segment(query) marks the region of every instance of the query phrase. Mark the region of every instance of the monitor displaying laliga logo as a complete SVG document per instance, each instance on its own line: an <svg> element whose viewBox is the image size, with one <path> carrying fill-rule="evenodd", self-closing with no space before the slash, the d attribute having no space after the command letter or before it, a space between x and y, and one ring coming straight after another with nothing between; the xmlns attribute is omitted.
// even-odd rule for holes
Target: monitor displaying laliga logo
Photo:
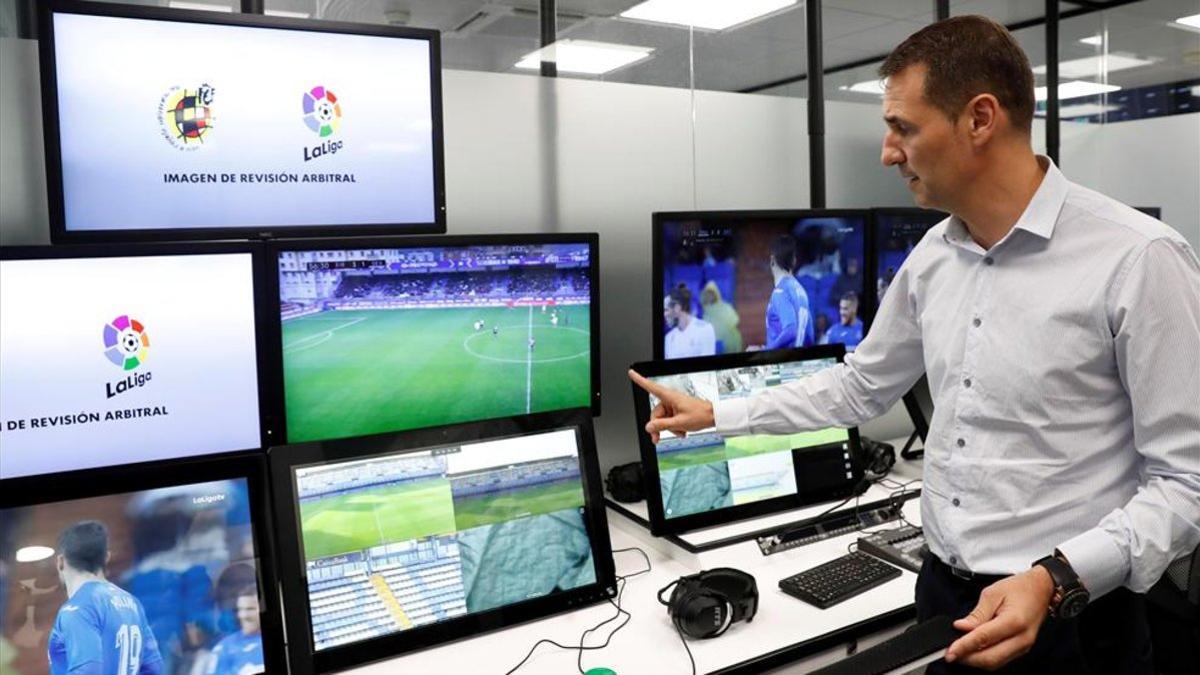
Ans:
<svg viewBox="0 0 1200 675"><path fill-rule="evenodd" d="M321 138L326 138L335 134L340 129L342 118L342 110L336 94L323 86L317 85L302 95L303 122ZM327 140L316 146L304 148L304 162L326 155L331 155L343 148L343 141Z"/></svg>
<svg viewBox="0 0 1200 675"><path fill-rule="evenodd" d="M111 362L125 370L134 370L145 361L150 343L143 325L135 319L131 319L128 315L120 315L104 327L103 336L106 356Z"/></svg>
<svg viewBox="0 0 1200 675"><path fill-rule="evenodd" d="M182 150L194 150L200 147L211 133L215 117L213 111L214 88L207 84L201 84L198 88L191 90L177 86L171 87L163 96L160 102L159 117L162 134L175 148Z"/></svg>

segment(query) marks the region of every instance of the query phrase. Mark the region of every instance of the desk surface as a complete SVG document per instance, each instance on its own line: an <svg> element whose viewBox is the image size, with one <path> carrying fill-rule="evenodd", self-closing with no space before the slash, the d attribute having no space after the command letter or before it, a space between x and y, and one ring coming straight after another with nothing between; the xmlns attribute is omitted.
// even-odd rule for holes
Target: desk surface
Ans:
<svg viewBox="0 0 1200 675"><path fill-rule="evenodd" d="M747 571L756 577L760 595L759 611L753 622L734 625L726 634L714 640L688 641L699 673L758 671L805 655L799 651L806 646L822 648L850 640L853 628L869 633L906 618L910 614L916 575L906 571L897 579L826 610L817 609L778 590L778 580L844 554L859 535L854 533L764 557L753 540L690 556L669 556L670 547L630 520L610 509L608 515L614 550L640 547L650 559L653 570L628 580L621 606L633 615L626 626L616 633L607 649L583 652L583 669L605 666L622 675L641 673L691 673L689 659L664 607L656 600L657 591L678 577L706 568L729 566ZM517 664L540 638L552 639L562 644L579 644L581 632L617 614L612 606L605 603L346 671L362 675L382 675L399 671L441 673L504 673ZM543 644L517 673L575 673L578 650L567 651ZM634 573L645 568L645 560L635 551L614 553L617 575ZM901 481L920 476L920 463L899 461L893 477ZM586 645L601 645L615 621L588 636ZM905 503L905 518L919 525L918 499ZM863 497L864 502L883 498L890 492L876 486ZM798 518L814 515L830 505L818 505Z"/></svg>

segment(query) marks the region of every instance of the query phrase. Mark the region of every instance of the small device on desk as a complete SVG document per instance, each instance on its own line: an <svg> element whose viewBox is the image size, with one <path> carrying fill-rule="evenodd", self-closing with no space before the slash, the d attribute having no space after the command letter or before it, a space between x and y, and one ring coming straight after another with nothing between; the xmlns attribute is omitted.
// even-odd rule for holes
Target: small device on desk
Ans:
<svg viewBox="0 0 1200 675"><path fill-rule="evenodd" d="M779 580L779 586L781 590L821 609L825 609L880 585L901 575L900 570L864 553L853 552L795 575Z"/></svg>
<svg viewBox="0 0 1200 675"><path fill-rule="evenodd" d="M874 533L858 539L857 549L914 572L919 572L928 549L921 527L908 525L898 528Z"/></svg>
<svg viewBox="0 0 1200 675"><path fill-rule="evenodd" d="M769 555L882 524L899 519L903 503L911 497L904 495L903 499L891 501L833 513L827 516L800 521L777 533L758 537L757 542L762 554ZM914 490L910 495L915 496L920 493Z"/></svg>

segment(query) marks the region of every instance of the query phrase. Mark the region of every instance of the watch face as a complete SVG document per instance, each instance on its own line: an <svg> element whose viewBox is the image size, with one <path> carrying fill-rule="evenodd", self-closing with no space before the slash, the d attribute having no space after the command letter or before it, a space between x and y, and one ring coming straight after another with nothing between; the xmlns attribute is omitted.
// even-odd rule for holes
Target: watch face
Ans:
<svg viewBox="0 0 1200 675"><path fill-rule="evenodd" d="M1087 605L1090 597L1086 591L1076 590L1067 593L1060 603L1058 610L1059 618L1068 619L1074 618L1080 614Z"/></svg>

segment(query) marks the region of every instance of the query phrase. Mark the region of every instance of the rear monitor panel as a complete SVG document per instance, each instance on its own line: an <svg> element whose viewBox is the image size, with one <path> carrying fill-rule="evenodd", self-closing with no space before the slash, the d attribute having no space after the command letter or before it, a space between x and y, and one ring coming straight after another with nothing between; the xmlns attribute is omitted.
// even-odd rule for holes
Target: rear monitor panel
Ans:
<svg viewBox="0 0 1200 675"><path fill-rule="evenodd" d="M139 673L237 675L286 672L270 542L264 456L260 454L160 463L152 467L108 469L0 481L0 639L5 644L3 672L15 675L76 672Z"/></svg>
<svg viewBox="0 0 1200 675"><path fill-rule="evenodd" d="M653 293L651 302L655 357L668 359L736 353L751 350L841 343L851 350L860 342L869 308L866 297L866 251L868 210L808 210L804 211L747 211L654 213L653 220ZM794 282L776 281L771 268L772 251L783 236L791 236L794 250ZM670 298L679 301L681 286L690 305L690 317L681 319Z"/></svg>
<svg viewBox="0 0 1200 675"><path fill-rule="evenodd" d="M288 443L356 436L584 406L599 410L596 235L566 234L339 241L279 242L274 251L283 398Z"/></svg>
<svg viewBox="0 0 1200 675"><path fill-rule="evenodd" d="M279 513L298 529L284 555L286 596L308 601L289 609L294 663L313 663L317 671L357 664L608 598L614 578L588 410L574 411L369 437L280 447L271 450Z"/></svg>
<svg viewBox="0 0 1200 675"><path fill-rule="evenodd" d="M65 471L262 447L255 274L256 256L249 245L210 244L197 246L29 247L0 249L0 425L0 478Z"/></svg>
<svg viewBox="0 0 1200 675"><path fill-rule="evenodd" d="M697 431L681 437L665 431L656 445L643 430L658 399L634 385L634 395L651 527L655 535L671 534L784 510L849 494L862 475L853 458L859 457L857 429L830 428L785 435L722 436L714 428ZM655 382L713 402L747 398L837 365L844 353L841 344L823 347L635 364L633 369Z"/></svg>

